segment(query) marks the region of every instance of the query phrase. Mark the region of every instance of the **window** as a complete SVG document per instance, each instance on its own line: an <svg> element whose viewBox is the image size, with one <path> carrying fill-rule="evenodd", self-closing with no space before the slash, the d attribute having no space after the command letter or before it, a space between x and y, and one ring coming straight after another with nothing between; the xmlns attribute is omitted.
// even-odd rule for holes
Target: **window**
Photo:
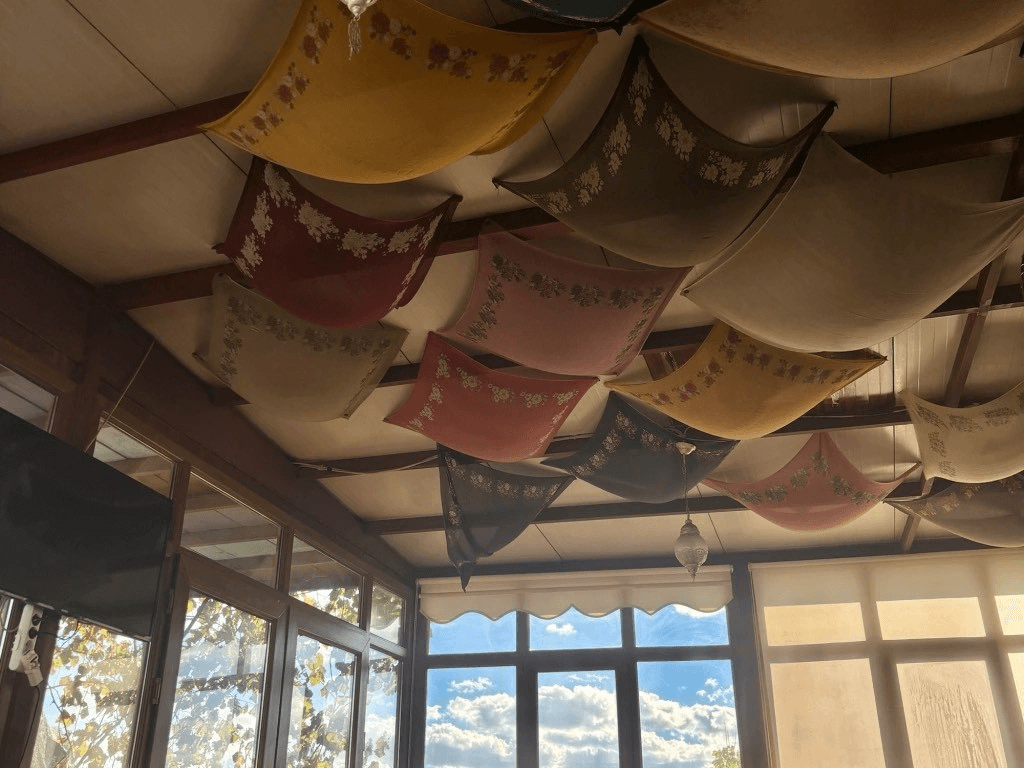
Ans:
<svg viewBox="0 0 1024 768"><path fill-rule="evenodd" d="M311 545L296 537L293 541L290 581L290 595L317 609L357 626L360 622L361 576Z"/></svg>
<svg viewBox="0 0 1024 768"><path fill-rule="evenodd" d="M1024 732L1021 710L1021 660L1024 656L1024 625L1018 612L1024 599L1024 561L1014 552L927 555L752 566L766 684L770 697L774 746L778 768L816 768L824 763L837 768L883 768L896 764L916 768L999 768L1022 764L1015 735Z"/></svg>
<svg viewBox="0 0 1024 768"><path fill-rule="evenodd" d="M6 367L0 365L0 408L28 421L40 429L48 429L52 412L56 398L50 393Z"/></svg>
<svg viewBox="0 0 1024 768"><path fill-rule="evenodd" d="M637 609L620 609L602 616L589 616L573 608L550 620L517 612L492 620L478 613L466 613L447 623L426 622L429 639L426 659L425 720L422 737L425 768L512 768L537 762L543 768L707 768L738 765L738 739L725 609L706 614L678 605L669 605L649 615ZM534 755L521 754L523 749L537 749Z"/></svg>
<svg viewBox="0 0 1024 768"><path fill-rule="evenodd" d="M171 496L171 486L175 466L173 461L159 454L153 449L121 429L108 424L101 428L93 447L93 456L135 480L165 496Z"/></svg>

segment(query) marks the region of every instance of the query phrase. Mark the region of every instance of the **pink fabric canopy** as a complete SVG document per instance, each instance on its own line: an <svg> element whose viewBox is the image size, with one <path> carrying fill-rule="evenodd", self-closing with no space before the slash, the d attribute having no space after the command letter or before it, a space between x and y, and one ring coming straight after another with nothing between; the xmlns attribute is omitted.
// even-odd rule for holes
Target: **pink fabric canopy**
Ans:
<svg viewBox="0 0 1024 768"><path fill-rule="evenodd" d="M255 157L226 241L216 249L230 258L266 297L305 321L328 327L360 327L376 321L411 300L422 283L439 246L437 231L451 218L461 198L455 196L417 218L404 221L389 221L365 217L342 209L304 189L286 170Z"/></svg>
<svg viewBox="0 0 1024 768"><path fill-rule="evenodd" d="M762 480L750 483L727 483L705 478L704 484L728 495L759 515L784 528L801 531L818 531L838 527L859 517L881 502L914 468L889 483L878 483L866 477L843 455L827 433L820 432L813 434L797 455L779 471Z"/></svg>
<svg viewBox="0 0 1024 768"><path fill-rule="evenodd" d="M440 336L430 332L413 391L408 400L384 421L419 432L444 445L471 456L488 461L513 462L541 455L576 404L598 379L544 379L491 370L444 341Z"/></svg>
<svg viewBox="0 0 1024 768"><path fill-rule="evenodd" d="M463 339L516 362L540 370L569 375L618 374L636 357L652 326L688 270L622 269L594 265L552 255L505 232L480 236L477 276L470 300L460 319L443 333L449 337Z"/></svg>

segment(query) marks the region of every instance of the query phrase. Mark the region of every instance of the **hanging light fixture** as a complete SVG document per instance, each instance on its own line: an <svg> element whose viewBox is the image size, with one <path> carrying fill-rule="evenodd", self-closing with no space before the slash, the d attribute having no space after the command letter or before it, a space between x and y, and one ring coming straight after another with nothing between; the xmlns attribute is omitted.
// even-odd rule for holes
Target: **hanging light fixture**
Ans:
<svg viewBox="0 0 1024 768"><path fill-rule="evenodd" d="M709 552L707 543L690 517L688 510L688 496L684 496L684 510L687 516L674 545L675 555L680 564L684 566L691 575L691 579L695 580L699 567L705 563ZM686 469L687 465L684 458L683 468L684 478L684 488L686 485ZM688 454L680 448L680 453Z"/></svg>

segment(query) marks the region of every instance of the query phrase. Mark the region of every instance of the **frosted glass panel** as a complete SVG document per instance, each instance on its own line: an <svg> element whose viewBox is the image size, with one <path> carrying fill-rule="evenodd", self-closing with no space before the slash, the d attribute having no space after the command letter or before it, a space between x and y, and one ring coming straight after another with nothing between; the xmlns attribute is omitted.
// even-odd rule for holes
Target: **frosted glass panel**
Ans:
<svg viewBox="0 0 1024 768"><path fill-rule="evenodd" d="M999 595L995 598L1003 634L1012 635L1024 634L1024 595Z"/></svg>
<svg viewBox="0 0 1024 768"><path fill-rule="evenodd" d="M884 640L927 639L953 637L985 637L985 630L978 599L972 597L885 601L877 603L878 612L882 636Z"/></svg>
<svg viewBox="0 0 1024 768"><path fill-rule="evenodd" d="M772 664L770 669L776 728L781 768L886 768L883 752L869 661L865 659Z"/></svg>
<svg viewBox="0 0 1024 768"><path fill-rule="evenodd" d="M910 742L914 768L1007 768L987 668L984 661L956 661L952 662L901 664L897 668Z"/></svg>
<svg viewBox="0 0 1024 768"><path fill-rule="evenodd" d="M769 606L764 609L764 619L768 645L774 646L865 641L865 633L861 605L857 603L781 606Z"/></svg>

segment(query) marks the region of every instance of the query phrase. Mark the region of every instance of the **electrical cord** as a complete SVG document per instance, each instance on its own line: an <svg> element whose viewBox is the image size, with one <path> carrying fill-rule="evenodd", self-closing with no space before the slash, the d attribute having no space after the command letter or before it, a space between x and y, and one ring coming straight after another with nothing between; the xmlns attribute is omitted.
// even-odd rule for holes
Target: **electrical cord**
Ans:
<svg viewBox="0 0 1024 768"><path fill-rule="evenodd" d="M154 347L156 342L156 338L152 338L149 346L114 405L109 411L101 422L100 426L94 437L85 450L86 453L90 453L97 440L99 435L106 426L113 414L120 405L132 385L136 379Z"/></svg>

